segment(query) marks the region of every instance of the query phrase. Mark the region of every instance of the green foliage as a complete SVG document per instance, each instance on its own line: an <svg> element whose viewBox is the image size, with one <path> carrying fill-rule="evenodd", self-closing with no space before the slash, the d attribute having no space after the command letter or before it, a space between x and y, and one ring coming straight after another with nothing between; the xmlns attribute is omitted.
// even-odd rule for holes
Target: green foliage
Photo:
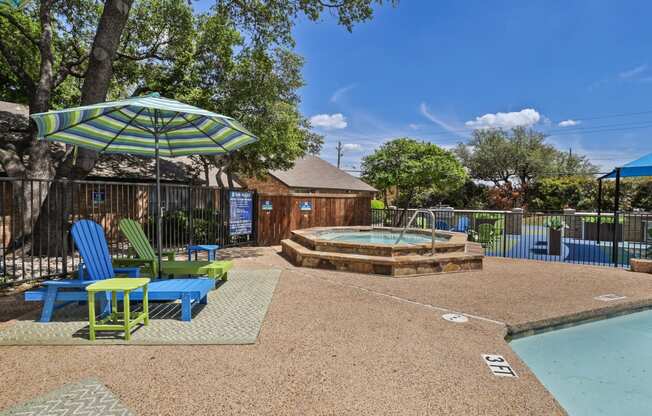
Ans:
<svg viewBox="0 0 652 416"><path fill-rule="evenodd" d="M560 230L566 227L566 225L564 221L558 216L554 216L550 217L547 217L546 221L544 222L544 226L551 229L552 230Z"/></svg>
<svg viewBox="0 0 652 416"><path fill-rule="evenodd" d="M562 210L560 209L571 207L577 210L591 210L596 206L597 190L597 181L591 177L563 177L561 178L542 178L534 187L531 192L528 207L533 210Z"/></svg>
<svg viewBox="0 0 652 416"><path fill-rule="evenodd" d="M178 211L166 212L162 218L162 238L165 245L173 246L190 241L192 229L192 241L196 243L207 243L217 240L219 235L225 230L220 230L221 225L218 220L219 216L219 211L203 208L197 208L192 210L192 228L190 225L191 222L187 211ZM155 240L157 227L154 218L150 218L148 228L153 235Z"/></svg>
<svg viewBox="0 0 652 416"><path fill-rule="evenodd" d="M395 187L398 191L397 199L402 205L407 206L414 202L416 196L425 192L432 192L443 193L457 190L463 185L467 177L463 168L453 154L431 143L423 142L407 138L399 138L386 143L379 148L371 155L364 158L362 164L363 178L378 189L385 190Z"/></svg>
<svg viewBox="0 0 652 416"><path fill-rule="evenodd" d="M531 191L527 207L531 210L540 210L544 211L559 210L569 207L581 211L593 211L597 209L598 191L598 181L591 177L573 177L544 178L537 182ZM638 209L647 211L652 210L652 180L648 178L629 178L621 180L620 209L625 210ZM604 212L613 210L613 205L615 189L615 182L611 180L603 180L603 203L601 208Z"/></svg>
<svg viewBox="0 0 652 416"><path fill-rule="evenodd" d="M91 0L59 0L54 2L30 2L22 11L0 9L0 100L30 103L36 96L48 97L51 109L79 105L81 85L102 85L105 81L87 71L93 40L99 38L98 29L120 38L107 98L114 99L154 90L167 96L237 118L262 140L229 158L210 160L221 169L246 175L259 174L265 169L288 168L295 159L307 153L319 153L324 138L311 132L307 119L300 114L298 90L304 85L301 73L303 59L291 50L294 45L292 29L298 19L319 20L324 12L336 17L339 24L350 31L357 22L371 20L375 5L396 5L399 0L347 0L340 2L325 2L321 0L262 1L258 0L217 0L209 12L195 15L187 0L134 0L126 26L120 34L111 25L98 27L104 3ZM39 8L52 14L52 43L40 48L41 34L51 23L39 20ZM54 57L52 71L39 71L40 62L51 52ZM48 155L55 165L67 155L56 150ZM33 144L27 140L20 149L28 148Z"/></svg>
<svg viewBox="0 0 652 416"><path fill-rule="evenodd" d="M383 201L381 200L372 199L371 202L371 208L374 209L384 209L385 207L385 205Z"/></svg>
<svg viewBox="0 0 652 416"><path fill-rule="evenodd" d="M459 208L474 209L481 209L486 208L487 196L487 186L482 184L478 184L467 178L463 185L457 189L440 191L432 190L427 190L415 197L415 202L418 206L429 207L443 205Z"/></svg>
<svg viewBox="0 0 652 416"><path fill-rule="evenodd" d="M585 157L562 152L545 142L545 135L532 130L519 127L509 131L498 129L483 129L474 131L471 139L468 143L459 145L455 151L473 179L491 182L501 191L495 196L505 200L498 203L505 209L509 205L522 205L530 199L531 187L544 177L561 175L588 175L596 172L596 168Z"/></svg>

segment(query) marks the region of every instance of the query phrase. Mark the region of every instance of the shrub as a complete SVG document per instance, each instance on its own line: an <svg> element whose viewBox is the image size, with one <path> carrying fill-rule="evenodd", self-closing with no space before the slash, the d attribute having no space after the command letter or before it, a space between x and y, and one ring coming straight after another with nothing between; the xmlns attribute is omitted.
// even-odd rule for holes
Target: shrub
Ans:
<svg viewBox="0 0 652 416"><path fill-rule="evenodd" d="M383 201L382 200L372 199L371 202L371 208L374 209L384 209L385 207L385 205Z"/></svg>

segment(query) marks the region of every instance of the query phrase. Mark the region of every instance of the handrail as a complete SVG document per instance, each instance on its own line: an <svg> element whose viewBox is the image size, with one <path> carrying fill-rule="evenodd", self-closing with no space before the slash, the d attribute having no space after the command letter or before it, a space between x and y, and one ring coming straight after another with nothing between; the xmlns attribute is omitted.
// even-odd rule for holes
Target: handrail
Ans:
<svg viewBox="0 0 652 416"><path fill-rule="evenodd" d="M420 212L428 213L430 215L432 222L432 234L431 251L434 256L436 251L435 244L436 234L436 230L435 226L436 220L434 213L430 210L422 209L417 209L401 232L395 243L398 244L407 229L412 223L416 217Z"/></svg>

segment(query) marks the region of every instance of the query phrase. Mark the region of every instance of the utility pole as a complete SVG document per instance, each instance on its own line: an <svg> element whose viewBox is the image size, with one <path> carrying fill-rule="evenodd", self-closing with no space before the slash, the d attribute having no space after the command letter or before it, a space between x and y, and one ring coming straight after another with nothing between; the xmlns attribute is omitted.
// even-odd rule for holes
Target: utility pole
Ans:
<svg viewBox="0 0 652 416"><path fill-rule="evenodd" d="M341 141L338 141L338 144L336 148L337 152L337 167L339 170L341 163L341 158L343 155L342 151L343 147Z"/></svg>

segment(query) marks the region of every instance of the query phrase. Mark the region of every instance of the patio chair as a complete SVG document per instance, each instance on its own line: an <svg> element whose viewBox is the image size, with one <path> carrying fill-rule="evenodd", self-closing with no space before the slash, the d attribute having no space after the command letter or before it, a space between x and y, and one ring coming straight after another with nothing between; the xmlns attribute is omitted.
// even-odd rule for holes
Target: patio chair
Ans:
<svg viewBox="0 0 652 416"><path fill-rule="evenodd" d="M439 230L449 231L450 229L450 228L447 222L440 220L439 220L435 222L435 228Z"/></svg>
<svg viewBox="0 0 652 416"><path fill-rule="evenodd" d="M138 267L114 267L109 252L103 229L99 224L89 220L81 220L74 223L71 232L75 244L83 261L78 270L78 279L74 279L44 282L44 289L25 292L25 301L43 301L43 307L40 322L49 322L55 309L73 301L82 302L87 300L87 293L84 288L88 285L103 279L115 278L120 273L127 273L129 277L139 277L140 272ZM191 321L191 309L198 304L205 304L207 300L207 295L215 286L215 280L208 279L199 279L152 280L148 286L149 300L172 301L181 300L181 315L183 321ZM102 314L107 314L109 305L108 298L101 298L100 309ZM142 300L142 290L131 292L131 300Z"/></svg>
<svg viewBox="0 0 652 416"><path fill-rule="evenodd" d="M470 222L469 223L469 218L465 216L462 216L458 218L457 225L451 230L453 231L465 233L468 231Z"/></svg>
<svg viewBox="0 0 652 416"><path fill-rule="evenodd" d="M483 246L487 247L491 247L495 240L496 236L496 232L493 224L486 223L478 225L478 242L482 244Z"/></svg>
<svg viewBox="0 0 652 416"><path fill-rule="evenodd" d="M152 276L158 276L158 257L150 242L139 223L130 219L122 219L119 223L119 227L139 257L132 259L115 259L116 264L125 265L131 265L138 263L143 266L143 272ZM228 277L228 272L234 264L230 261L178 261L174 260L174 253L166 253L167 260L161 261L161 271L160 275L170 277L206 276L207 267L212 272L208 275L213 278L219 278L225 282Z"/></svg>

